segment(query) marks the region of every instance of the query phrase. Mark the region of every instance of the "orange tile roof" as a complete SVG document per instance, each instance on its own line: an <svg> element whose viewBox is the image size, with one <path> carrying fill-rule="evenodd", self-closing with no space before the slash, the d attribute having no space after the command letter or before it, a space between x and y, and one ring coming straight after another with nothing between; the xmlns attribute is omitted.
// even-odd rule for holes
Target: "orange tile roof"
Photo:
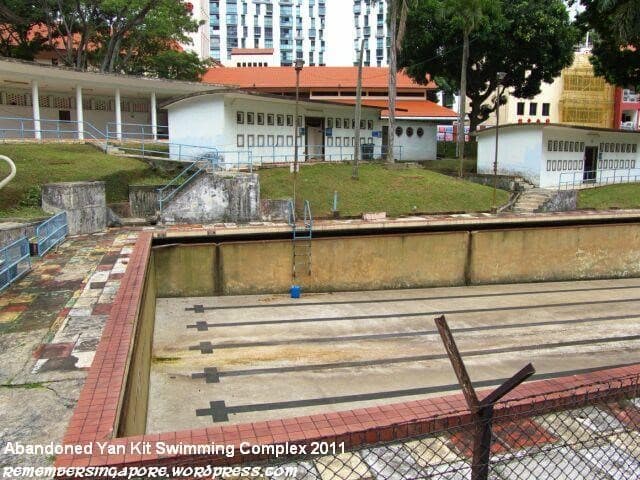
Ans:
<svg viewBox="0 0 640 480"><path fill-rule="evenodd" d="M458 115L455 111L427 100L400 100L396 102L396 116L402 118L406 117L421 118L450 118L455 119ZM382 117L388 117L389 113L387 99L381 100L373 100L363 99L362 106L386 108L380 112ZM346 104L355 105L355 99L342 99L333 101Z"/></svg>
<svg viewBox="0 0 640 480"><path fill-rule="evenodd" d="M230 67L226 68L211 68L204 76L202 81L208 83L239 86L241 88L272 89L294 89L296 82L296 73L293 67ZM300 75L300 86L304 89L312 88L331 89L347 88L355 90L357 83L357 67L304 67ZM388 89L388 67L364 67L363 72L363 88ZM438 88L432 81L427 85L421 85L415 82L403 72L399 72L397 78L397 88L421 90Z"/></svg>

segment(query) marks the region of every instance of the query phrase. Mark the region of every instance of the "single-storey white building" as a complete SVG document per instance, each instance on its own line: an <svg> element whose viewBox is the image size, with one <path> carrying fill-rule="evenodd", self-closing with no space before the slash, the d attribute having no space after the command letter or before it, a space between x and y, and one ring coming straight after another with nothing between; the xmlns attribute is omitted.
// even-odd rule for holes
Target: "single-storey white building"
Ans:
<svg viewBox="0 0 640 480"><path fill-rule="evenodd" d="M640 181L640 162L639 153L640 133L619 130L551 124L510 124L499 127L497 170L498 174L519 176L540 188L564 188L588 184L622 183L632 181ZM478 174L492 174L494 169L496 138L496 128L492 127L476 132L478 144Z"/></svg>
<svg viewBox="0 0 640 480"><path fill-rule="evenodd" d="M166 138L167 113L159 109L158 105L171 98L196 92L210 91L217 86L193 82L170 81L152 78L81 71L36 63L3 58L0 61L0 139L89 139L109 135L113 140L124 139L131 135L143 135L148 138Z"/></svg>
<svg viewBox="0 0 640 480"><path fill-rule="evenodd" d="M202 149L196 147L211 147L221 152L226 162L262 164L292 162L295 154L295 119L296 105L295 98L235 90L228 90L195 94L173 100L163 106L168 110L169 134L173 159L202 155ZM315 160L338 161L353 159L355 143L355 118L353 106L323 101L299 100L298 112L300 129L298 133L299 162ZM363 106L360 125L361 129L360 143L373 145L373 157L380 157L382 152L382 124L379 108Z"/></svg>

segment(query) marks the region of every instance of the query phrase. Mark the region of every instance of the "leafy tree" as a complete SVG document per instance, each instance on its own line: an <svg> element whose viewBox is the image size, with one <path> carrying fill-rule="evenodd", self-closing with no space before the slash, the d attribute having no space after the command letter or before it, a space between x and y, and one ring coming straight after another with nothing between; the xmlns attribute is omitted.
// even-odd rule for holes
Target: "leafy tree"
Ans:
<svg viewBox="0 0 640 480"><path fill-rule="evenodd" d="M470 53L470 35L488 21L490 17L498 12L499 5L497 0L447 0L443 3L442 10L451 27L461 32L463 45L460 73L460 99L467 99L467 78ZM458 155L460 160L459 175L462 177L465 140L466 101L460 101L458 124Z"/></svg>
<svg viewBox="0 0 640 480"><path fill-rule="evenodd" d="M145 74L167 79L190 81L199 81L209 68L211 62L201 61L196 53L192 52L177 51L173 49L166 49L142 58L141 62L137 62L128 69L127 73L140 75Z"/></svg>
<svg viewBox="0 0 640 480"><path fill-rule="evenodd" d="M470 102L469 122L472 132L495 111L495 91L500 85L499 100L501 104L505 103L504 91L508 88L514 96L521 98L531 98L540 93L541 82L552 83L562 70L573 62L573 49L579 38L579 31L570 21L567 9L562 0L501 0L500 12L491 16L470 38L469 62L467 68L467 98ZM465 48L461 25L452 24L450 18L441 15L447 0L419 0L418 5L409 13L408 31L401 60L409 75L419 82L424 82L427 72L433 78L442 79L449 89L459 89L462 76L459 54ZM506 78L498 85L497 72L506 72Z"/></svg>
<svg viewBox="0 0 640 480"><path fill-rule="evenodd" d="M34 60L36 54L43 49L48 37L43 32L33 29L44 22L44 15L41 9L34 7L33 3L22 0L4 0L0 5L0 55L7 57L28 60Z"/></svg>
<svg viewBox="0 0 640 480"><path fill-rule="evenodd" d="M199 60L195 55L180 50L179 43L189 43L188 33L197 31L199 26L181 0L5 0L2 7L8 7L10 11L5 13L6 8L0 8L0 17L10 30L12 47L3 50L21 58L32 59L40 51L48 49L54 52L61 64L81 70L90 68L105 72L112 72L166 75L170 78L196 80L203 73L208 64ZM28 35L35 30L41 32L39 36ZM22 38L19 43L13 38ZM0 43L0 49L6 46ZM40 28L33 30L34 25ZM31 43L26 42L31 37Z"/></svg>
<svg viewBox="0 0 640 480"><path fill-rule="evenodd" d="M584 10L578 17L578 22L584 32L591 30L595 33L591 60L596 74L605 77L608 82L615 85L628 86L640 89L640 34L640 0L581 0Z"/></svg>

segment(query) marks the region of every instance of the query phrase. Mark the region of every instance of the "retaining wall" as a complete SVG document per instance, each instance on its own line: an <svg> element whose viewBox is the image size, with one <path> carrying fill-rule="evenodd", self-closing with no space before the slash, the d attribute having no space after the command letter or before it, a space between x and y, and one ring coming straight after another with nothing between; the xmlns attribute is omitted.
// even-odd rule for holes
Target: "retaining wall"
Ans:
<svg viewBox="0 0 640 480"><path fill-rule="evenodd" d="M42 209L48 213L57 213L61 211L66 211L69 230L69 235L94 233L106 230L108 221L105 192L105 182L99 181L92 182L70 182L46 184L42 186Z"/></svg>
<svg viewBox="0 0 640 480"><path fill-rule="evenodd" d="M213 174L203 173L198 176L174 197L173 197L160 216L163 223L202 223L225 222L247 223L259 219L260 209L260 191L259 178L257 174Z"/></svg>
<svg viewBox="0 0 640 480"><path fill-rule="evenodd" d="M295 280L307 291L318 292L471 285L478 284L573 280L640 276L640 224L607 225L436 233L399 234L314 239L312 249L312 274ZM163 297L254 294L259 293L287 293L292 283L292 242L287 240L191 245L177 245L154 248L157 264L158 295Z"/></svg>
<svg viewBox="0 0 640 480"><path fill-rule="evenodd" d="M155 216L158 209L158 196L157 189L162 187L162 185L129 185L129 201L131 216L138 218L143 218L153 216Z"/></svg>

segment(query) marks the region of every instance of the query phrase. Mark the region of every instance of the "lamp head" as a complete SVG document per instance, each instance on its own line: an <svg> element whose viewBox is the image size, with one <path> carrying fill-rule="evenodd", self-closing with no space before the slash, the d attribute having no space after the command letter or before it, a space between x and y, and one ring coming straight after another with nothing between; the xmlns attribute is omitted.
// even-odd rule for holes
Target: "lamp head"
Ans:
<svg viewBox="0 0 640 480"><path fill-rule="evenodd" d="M294 65L296 72L300 72L303 68L304 64L305 63L303 59L296 59Z"/></svg>
<svg viewBox="0 0 640 480"><path fill-rule="evenodd" d="M498 72L497 74L497 78L500 83L504 80L507 74L505 73L507 72Z"/></svg>

